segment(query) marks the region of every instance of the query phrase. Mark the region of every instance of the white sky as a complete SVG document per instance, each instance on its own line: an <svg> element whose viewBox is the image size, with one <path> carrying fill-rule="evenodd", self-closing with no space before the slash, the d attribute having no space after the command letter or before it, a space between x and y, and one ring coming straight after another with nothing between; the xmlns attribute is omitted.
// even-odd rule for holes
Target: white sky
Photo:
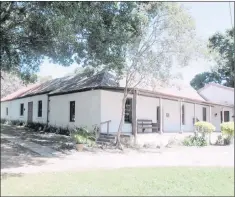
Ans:
<svg viewBox="0 0 235 197"><path fill-rule="evenodd" d="M181 4L183 4L189 11L192 17L194 18L196 25L197 36L205 40L206 40L216 32L223 32L227 29L232 28L231 24L231 20L229 8L229 2L185 2ZM80 67L76 63L68 67L65 67L54 64L49 63L48 61L44 61L40 67L40 72L37 74L40 76L46 76L51 75L53 78L62 77L67 74L73 72L75 68ZM211 65L203 59L199 61L191 61L190 65L180 71L182 73L185 84L189 84L190 80L197 74L209 69ZM230 3L232 10L232 19L234 19L234 5L232 2ZM234 25L234 20L233 23Z"/></svg>

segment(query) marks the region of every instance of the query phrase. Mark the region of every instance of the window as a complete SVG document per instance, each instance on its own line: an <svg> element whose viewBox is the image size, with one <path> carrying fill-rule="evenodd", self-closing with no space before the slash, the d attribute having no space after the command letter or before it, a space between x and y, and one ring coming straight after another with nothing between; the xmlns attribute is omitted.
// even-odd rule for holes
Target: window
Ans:
<svg viewBox="0 0 235 197"><path fill-rule="evenodd" d="M24 103L20 104L20 116L23 116L24 114L24 104L22 104Z"/></svg>
<svg viewBox="0 0 235 197"><path fill-rule="evenodd" d="M125 107L125 122L130 123L132 123L132 99L131 98L127 98L126 100Z"/></svg>
<svg viewBox="0 0 235 197"><path fill-rule="evenodd" d="M182 125L185 125L185 108L183 104L182 107Z"/></svg>
<svg viewBox="0 0 235 197"><path fill-rule="evenodd" d="M8 115L8 107L6 107L6 115Z"/></svg>
<svg viewBox="0 0 235 197"><path fill-rule="evenodd" d="M224 111L224 122L229 122L230 120L229 114L230 116L229 111ZM221 119L221 124L223 122L222 117L222 110L220 113Z"/></svg>
<svg viewBox="0 0 235 197"><path fill-rule="evenodd" d="M206 107L203 107L203 121L206 121Z"/></svg>
<svg viewBox="0 0 235 197"><path fill-rule="evenodd" d="M38 117L42 117L42 101L40 101L42 100L38 101Z"/></svg>
<svg viewBox="0 0 235 197"><path fill-rule="evenodd" d="M70 122L74 122L75 120L75 101L70 101Z"/></svg>

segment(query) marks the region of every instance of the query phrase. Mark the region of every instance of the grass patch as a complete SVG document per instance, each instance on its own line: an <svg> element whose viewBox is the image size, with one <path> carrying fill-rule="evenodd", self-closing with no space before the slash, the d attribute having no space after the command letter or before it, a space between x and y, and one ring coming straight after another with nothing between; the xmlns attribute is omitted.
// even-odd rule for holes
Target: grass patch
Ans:
<svg viewBox="0 0 235 197"><path fill-rule="evenodd" d="M234 195L234 168L221 168L215 167L211 168L205 167L198 168L198 167L161 167L157 168L130 168L110 170L101 170L81 172L65 172L49 173L25 175L21 177L12 177L2 180L1 187L2 196L9 195L25 196L28 195L32 196L39 195L58 195L63 196L74 195L78 196L79 195L87 196L91 195L95 196L100 195L153 195L157 196L162 195L191 195L195 196L208 195L213 196L217 195L222 196Z"/></svg>

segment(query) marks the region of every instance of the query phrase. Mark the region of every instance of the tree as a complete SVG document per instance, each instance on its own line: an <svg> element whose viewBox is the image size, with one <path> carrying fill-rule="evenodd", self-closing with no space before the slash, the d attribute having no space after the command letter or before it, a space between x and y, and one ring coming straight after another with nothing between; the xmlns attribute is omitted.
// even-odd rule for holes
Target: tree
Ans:
<svg viewBox="0 0 235 197"><path fill-rule="evenodd" d="M210 71L211 72L206 72L199 74L194 77L190 83L192 87L194 87L196 90L202 88L206 84L212 82L218 83L229 87L234 87L234 46L233 29L229 30L227 30L225 34L217 33L210 38L209 39L209 43L208 47L212 56L214 54L217 54L213 57L216 63L215 68Z"/></svg>
<svg viewBox="0 0 235 197"><path fill-rule="evenodd" d="M67 66L75 62L84 66L90 65L96 67L104 64L109 68L122 69L125 58L125 49L123 45L130 41L132 36L138 35L140 22L136 13L131 12L137 7L139 3L131 2L38 2L1 2L0 29L1 38L0 42L1 60L1 71L14 73L20 76L24 81L35 81L36 79L31 77L34 73L38 71L40 64L45 56L55 63Z"/></svg>
<svg viewBox="0 0 235 197"><path fill-rule="evenodd" d="M25 87L25 85L22 80L18 77L14 75L4 72L2 72L1 75L2 76L1 81L1 98L2 98L14 92L23 87Z"/></svg>
<svg viewBox="0 0 235 197"><path fill-rule="evenodd" d="M190 85L193 87L197 90L203 87L204 87L205 84L209 84L207 83L213 82L221 84L222 82L222 80L219 74L215 72L204 72L199 74L198 74L191 80Z"/></svg>
<svg viewBox="0 0 235 197"><path fill-rule="evenodd" d="M118 128L116 146L121 149L122 149L120 138L121 133L124 122L125 108L126 99L131 90L137 87L146 86L167 84L173 76L171 72L172 67L177 63L182 66L186 66L193 56L198 56L197 50L200 51L194 38L194 28L191 19L184 10L184 8L175 3L157 2L150 2L139 7L136 11L142 18L142 22L140 34L130 43L127 44L126 60L122 77L121 78L125 80L120 123Z"/></svg>

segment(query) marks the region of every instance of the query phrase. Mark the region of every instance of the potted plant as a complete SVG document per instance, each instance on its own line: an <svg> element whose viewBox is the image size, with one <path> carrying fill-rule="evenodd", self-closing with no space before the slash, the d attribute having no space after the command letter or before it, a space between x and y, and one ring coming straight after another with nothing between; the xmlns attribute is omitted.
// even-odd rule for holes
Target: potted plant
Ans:
<svg viewBox="0 0 235 197"><path fill-rule="evenodd" d="M80 152L83 151L84 145L86 142L86 138L83 136L79 134L75 134L74 137L76 145L76 149Z"/></svg>

